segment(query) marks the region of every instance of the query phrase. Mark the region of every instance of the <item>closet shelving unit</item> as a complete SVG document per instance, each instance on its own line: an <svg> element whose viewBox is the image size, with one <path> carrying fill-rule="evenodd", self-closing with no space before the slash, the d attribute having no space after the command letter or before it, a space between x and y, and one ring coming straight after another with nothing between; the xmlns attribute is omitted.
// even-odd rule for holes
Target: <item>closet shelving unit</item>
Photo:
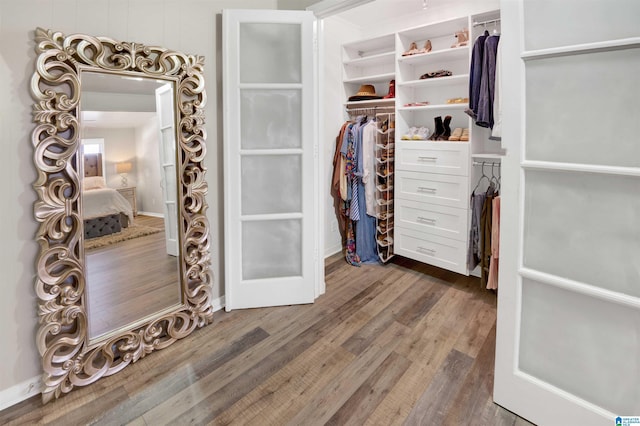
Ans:
<svg viewBox="0 0 640 426"><path fill-rule="evenodd" d="M458 42L455 32L470 28L470 16L459 18L397 32L396 47L398 55L396 75L398 120L396 142L396 187L394 204L396 214L395 249L397 254L467 275L466 257L468 241L470 168L470 142L401 140L410 127L428 127L432 134L435 130L434 118L451 116L450 128L471 128L470 118L464 111L469 103L447 103L449 99L468 97L470 56L472 41L467 42L467 46L451 47ZM401 56L414 41L420 49L427 40L431 41L432 51L415 55ZM422 79L421 75L441 70L451 71L452 76ZM404 106L416 102L427 102L427 106Z"/></svg>
<svg viewBox="0 0 640 426"><path fill-rule="evenodd" d="M377 230L379 236L384 230L391 233L389 256L393 253L464 274L470 274L466 263L470 220L469 197L479 175L473 164L484 161L498 162L504 153L499 142L489 140L490 130L478 127L465 112L468 103L449 103L450 99L469 98L469 73L472 47L475 40L485 29L499 28L500 11L475 14L399 31L395 33L343 45L343 84L345 99L354 94L362 84L374 84L377 95L387 94L389 80L395 79L396 99L350 102L345 102L345 107L370 106L386 107L395 105L395 129L393 142L388 139L389 134L379 133L376 148L376 158L382 159L382 148L392 146L393 154L385 153L383 158L393 158L393 162L384 169L382 161L376 171L380 184L378 190L379 220L392 219ZM458 127L469 129L469 141L401 140L411 127L426 127L434 131L434 118L451 116L451 131ZM427 40L431 40L432 50L428 52L402 56L414 41L421 50ZM469 39L466 46L451 47L458 42L454 34L465 29L469 30ZM422 74L448 69L452 76L421 79ZM426 105L414 106L419 102L426 102Z"/></svg>

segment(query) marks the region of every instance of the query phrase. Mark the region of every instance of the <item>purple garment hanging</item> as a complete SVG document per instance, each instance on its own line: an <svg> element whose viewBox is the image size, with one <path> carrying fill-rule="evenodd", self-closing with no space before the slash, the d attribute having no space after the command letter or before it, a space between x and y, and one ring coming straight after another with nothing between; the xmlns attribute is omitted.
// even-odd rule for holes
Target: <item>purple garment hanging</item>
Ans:
<svg viewBox="0 0 640 426"><path fill-rule="evenodd" d="M477 111L476 124L482 127L492 128L494 123L493 114L493 106L495 90L495 75L497 54L497 50L500 37L499 35L491 35L485 39L484 46L482 76L478 109Z"/></svg>

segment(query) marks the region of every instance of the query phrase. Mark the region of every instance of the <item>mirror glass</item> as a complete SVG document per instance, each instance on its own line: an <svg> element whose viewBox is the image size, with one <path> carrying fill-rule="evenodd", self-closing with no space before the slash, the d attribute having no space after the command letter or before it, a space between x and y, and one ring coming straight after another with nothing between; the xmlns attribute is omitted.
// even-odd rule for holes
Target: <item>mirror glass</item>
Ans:
<svg viewBox="0 0 640 426"><path fill-rule="evenodd" d="M81 98L80 110L82 191L81 214L84 226L84 246L89 343L94 342L163 314L181 304L177 210L176 206L177 194L176 150L174 100L174 84L171 80L83 71L80 76Z"/></svg>

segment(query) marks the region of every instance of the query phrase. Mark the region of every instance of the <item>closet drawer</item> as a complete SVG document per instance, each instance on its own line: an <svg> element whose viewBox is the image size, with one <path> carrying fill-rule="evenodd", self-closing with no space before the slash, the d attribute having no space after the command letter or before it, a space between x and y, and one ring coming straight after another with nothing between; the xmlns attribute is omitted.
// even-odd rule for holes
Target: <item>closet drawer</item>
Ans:
<svg viewBox="0 0 640 426"><path fill-rule="evenodd" d="M396 171L395 184L395 200L403 199L431 203L464 209L467 209L469 204L469 184L467 176L453 176L440 174L405 171Z"/></svg>
<svg viewBox="0 0 640 426"><path fill-rule="evenodd" d="M469 209L464 209L414 201L398 199L395 204L396 225L405 228L466 242L468 238L468 231L467 226L469 213Z"/></svg>
<svg viewBox="0 0 640 426"><path fill-rule="evenodd" d="M469 143L451 142L431 142L401 141L397 143L396 156L396 170L400 170L415 171L453 175L469 176Z"/></svg>
<svg viewBox="0 0 640 426"><path fill-rule="evenodd" d="M445 238L397 226L395 230L394 243L394 252L399 255L459 273L468 275L466 264L467 252L467 246L465 242L448 238Z"/></svg>

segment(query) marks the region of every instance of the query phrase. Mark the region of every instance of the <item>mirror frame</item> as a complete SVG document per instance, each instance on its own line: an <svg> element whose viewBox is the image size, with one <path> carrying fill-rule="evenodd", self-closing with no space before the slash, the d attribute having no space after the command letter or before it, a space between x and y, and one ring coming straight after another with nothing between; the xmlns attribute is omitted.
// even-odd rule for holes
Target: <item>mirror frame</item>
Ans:
<svg viewBox="0 0 640 426"><path fill-rule="evenodd" d="M188 55L160 47L118 41L105 37L95 37L82 34L66 35L37 27L35 34L37 58L35 71L31 81L31 91L34 98L33 117L36 126L32 133L34 160L38 176L33 186L39 198L34 205L34 215L40 225L36 237L41 249L38 255L35 288L38 299L39 328L36 339L44 370L42 397L44 403L61 396L77 386L85 386L117 372L155 350L162 349L211 322L213 314L211 288L209 224L207 218L205 168L202 163L205 153L204 106L206 102L202 56ZM178 184L178 212L180 243L181 305L174 309L124 328L95 343L89 343L84 254L83 219L81 211L80 138L80 70L165 79L174 82Z"/></svg>

